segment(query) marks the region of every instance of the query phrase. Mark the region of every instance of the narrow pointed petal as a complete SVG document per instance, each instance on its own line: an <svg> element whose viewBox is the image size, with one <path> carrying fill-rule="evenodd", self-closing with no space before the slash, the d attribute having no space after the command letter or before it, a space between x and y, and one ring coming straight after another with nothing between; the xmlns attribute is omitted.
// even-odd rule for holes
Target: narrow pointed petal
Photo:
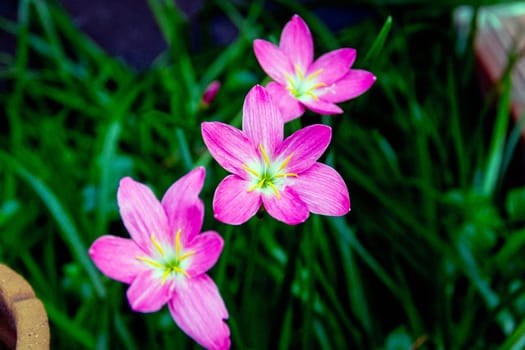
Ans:
<svg viewBox="0 0 525 350"><path fill-rule="evenodd" d="M202 275L198 277L189 279L185 284L178 285L173 297L168 304L171 315L178 326L188 335L205 348L211 350L222 350L229 349L230 345L230 331L228 325L223 321L228 318L228 313L218 289L212 279L206 275Z"/></svg>
<svg viewBox="0 0 525 350"><path fill-rule="evenodd" d="M106 235L98 238L91 246L89 250L89 254L95 265L107 276L118 281L130 284L136 276L142 272L147 270L148 268L145 264L136 259L136 256L145 255L144 251L141 250L133 240L114 236Z"/></svg>
<svg viewBox="0 0 525 350"><path fill-rule="evenodd" d="M139 312L155 312L160 310L168 301L172 297L173 281L169 279L162 285L162 279L161 272L150 269L138 275L133 281L127 291L127 297L130 305L133 310Z"/></svg>
<svg viewBox="0 0 525 350"><path fill-rule="evenodd" d="M294 188L297 192L302 200L306 203L310 211L313 213L332 216L341 216L347 214L350 210L350 199L347 187L344 181L338 172L325 164L317 163L298 177L294 184Z"/></svg>
<svg viewBox="0 0 525 350"><path fill-rule="evenodd" d="M309 211L307 206L290 186L288 186L282 191L280 191L280 198L274 195L263 195L262 198L266 211L274 218L289 225L295 225L306 221L309 215Z"/></svg>
<svg viewBox="0 0 525 350"><path fill-rule="evenodd" d="M279 48L273 44L265 40L257 39L253 43L255 55L261 67L272 79L281 84L286 84L287 79L286 75L292 76L295 72L293 64L285 53Z"/></svg>
<svg viewBox="0 0 525 350"><path fill-rule="evenodd" d="M167 237L158 237L158 241L170 246L174 245L174 238L178 229L182 231L181 238L183 243L192 239L192 237L200 233L204 216L204 205L198 196L202 189L205 176L205 169L202 167L198 167L182 177L170 186L163 197L161 203L167 215L169 230L166 230Z"/></svg>
<svg viewBox="0 0 525 350"><path fill-rule="evenodd" d="M189 244L185 247L187 250L191 250L196 253L190 257L191 263L189 267L186 271L193 278L204 273L214 266L218 259L222 251L224 244L222 237L216 231L208 231L195 236Z"/></svg>
<svg viewBox="0 0 525 350"><path fill-rule="evenodd" d="M213 200L213 209L215 218L222 222L233 225L239 225L247 221L255 215L261 204L260 194L256 191L248 192L249 184L248 182L234 175L230 175L223 179L216 189Z"/></svg>
<svg viewBox="0 0 525 350"><path fill-rule="evenodd" d="M322 70L320 74L316 78L317 81L322 82L329 85L345 76L348 72L356 57L356 50L351 48L341 48L327 53L319 57L310 67L307 74L312 74L320 70Z"/></svg>
<svg viewBox="0 0 525 350"><path fill-rule="evenodd" d="M246 164L254 160L258 159L258 145L254 145L246 136L242 131L224 123L216 122L202 122L201 129L204 142L214 159L225 169L230 172L238 175L242 177L246 177L246 171L242 168L242 164Z"/></svg>
<svg viewBox="0 0 525 350"><path fill-rule="evenodd" d="M290 59L295 65L296 63L304 74L313 60L313 53L314 53L312 36L308 27L301 17L294 15L290 21L284 27L281 35L279 47Z"/></svg>
<svg viewBox="0 0 525 350"><path fill-rule="evenodd" d="M275 82L270 82L266 87L266 89L270 95L272 99L277 105L281 113L284 123L297 118L303 115L305 110L302 104L290 94L288 90L283 86Z"/></svg>
<svg viewBox="0 0 525 350"><path fill-rule="evenodd" d="M145 251L151 252L151 235L164 236L168 227L168 221L166 215L162 206L151 190L146 186L128 177L121 179L117 194L117 198L121 216L124 224L133 240Z"/></svg>
<svg viewBox="0 0 525 350"><path fill-rule="evenodd" d="M247 137L256 145L262 144L270 156L274 152L277 145L283 140L284 124L281 114L276 103L274 103L266 90L261 85L255 85L248 93L245 99L243 107L243 115L242 128Z"/></svg>
<svg viewBox="0 0 525 350"><path fill-rule="evenodd" d="M298 173L300 178L302 172L316 163L329 145L331 138L331 128L325 125L315 124L306 127L295 132L287 138L284 141L279 147L277 151L281 159L285 159L291 155L290 160L285 169L285 172L292 173Z"/></svg>
<svg viewBox="0 0 525 350"><path fill-rule="evenodd" d="M330 102L326 102L322 100L317 100L311 99L307 101L301 101L306 107L312 111L317 113L326 115L339 114L343 113L343 110L335 104Z"/></svg>
<svg viewBox="0 0 525 350"><path fill-rule="evenodd" d="M335 103L346 101L356 97L367 91L374 83L376 81L376 77L368 71L356 69L350 70L346 76L326 87L320 89L316 91L319 98L324 101Z"/></svg>

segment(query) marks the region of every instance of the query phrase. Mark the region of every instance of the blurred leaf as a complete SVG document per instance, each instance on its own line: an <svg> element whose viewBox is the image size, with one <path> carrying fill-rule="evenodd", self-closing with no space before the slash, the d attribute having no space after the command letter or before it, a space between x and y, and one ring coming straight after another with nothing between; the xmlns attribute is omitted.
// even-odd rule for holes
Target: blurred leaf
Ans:
<svg viewBox="0 0 525 350"><path fill-rule="evenodd" d="M511 190L507 195L505 205L506 203L506 210L509 216L510 220L515 221L525 220L525 187L516 188Z"/></svg>

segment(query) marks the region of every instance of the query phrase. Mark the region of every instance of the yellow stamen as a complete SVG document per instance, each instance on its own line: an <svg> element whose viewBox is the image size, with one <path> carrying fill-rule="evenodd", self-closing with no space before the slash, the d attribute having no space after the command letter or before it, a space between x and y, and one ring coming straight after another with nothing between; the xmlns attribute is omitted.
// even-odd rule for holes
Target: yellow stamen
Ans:
<svg viewBox="0 0 525 350"><path fill-rule="evenodd" d="M255 176L259 178L261 177L259 173L245 165L246 164L242 164L241 167Z"/></svg>
<svg viewBox="0 0 525 350"><path fill-rule="evenodd" d="M262 144L259 144L259 147L261 151L261 153L267 166L269 167L271 166L269 158L267 154L264 149Z"/></svg>
<svg viewBox="0 0 525 350"><path fill-rule="evenodd" d="M295 85L294 82L289 74L285 73L284 74L289 84L289 86L293 86L292 87Z"/></svg>
<svg viewBox="0 0 525 350"><path fill-rule="evenodd" d="M278 190L273 183L269 182L268 183L268 184L274 192L278 200L279 199L281 198L280 194Z"/></svg>
<svg viewBox="0 0 525 350"><path fill-rule="evenodd" d="M294 64L294 67L298 75L301 80L304 80L304 75L303 73L297 64Z"/></svg>
<svg viewBox="0 0 525 350"><path fill-rule="evenodd" d="M323 68L318 69L316 72L315 72L308 76L307 80L312 80L316 77L323 72Z"/></svg>
<svg viewBox="0 0 525 350"><path fill-rule="evenodd" d="M179 262L197 253L194 251L189 251L184 254L180 256L178 256L178 260Z"/></svg>
<svg viewBox="0 0 525 350"><path fill-rule="evenodd" d="M159 243L156 239L153 233L151 236L151 240L153 244L157 250L161 255L162 256L166 255L165 254L163 249Z"/></svg>
<svg viewBox="0 0 525 350"><path fill-rule="evenodd" d="M298 177L298 174L294 173L287 173L283 174L278 174L274 175L275 178L292 177Z"/></svg>
<svg viewBox="0 0 525 350"><path fill-rule="evenodd" d="M180 255L181 245L180 239L181 231L181 230L180 227L176 233L175 241L175 245L176 255L178 256Z"/></svg>
<svg viewBox="0 0 525 350"><path fill-rule="evenodd" d="M258 188L262 187L263 183L264 185L265 180L264 178L262 179L256 184L247 189L247 192L251 192Z"/></svg>
<svg viewBox="0 0 525 350"><path fill-rule="evenodd" d="M312 97L315 101L319 101L319 98L314 94L310 91L307 91L303 93L305 94Z"/></svg>
<svg viewBox="0 0 525 350"><path fill-rule="evenodd" d="M327 84L322 82L318 83L314 85L309 89L311 90L309 91L314 90L320 87L324 87L328 85Z"/></svg>
<svg viewBox="0 0 525 350"><path fill-rule="evenodd" d="M167 278L171 272L171 268L169 268L165 270L162 277L161 284L162 285L164 285Z"/></svg>
<svg viewBox="0 0 525 350"><path fill-rule="evenodd" d="M293 156L293 153L289 155L284 161L279 168L278 171L282 171L288 164Z"/></svg>
<svg viewBox="0 0 525 350"><path fill-rule="evenodd" d="M140 256L136 256L136 259L144 262L149 264L150 265L154 267L161 268L165 267L164 266L156 261L150 258Z"/></svg>
<svg viewBox="0 0 525 350"><path fill-rule="evenodd" d="M191 276L184 270L179 267L173 267L173 270L176 272L183 274L185 277L190 278Z"/></svg>

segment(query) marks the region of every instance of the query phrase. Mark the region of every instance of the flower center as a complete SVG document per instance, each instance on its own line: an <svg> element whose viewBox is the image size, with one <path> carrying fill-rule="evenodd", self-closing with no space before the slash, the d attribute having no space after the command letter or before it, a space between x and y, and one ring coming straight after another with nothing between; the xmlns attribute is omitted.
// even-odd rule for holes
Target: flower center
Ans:
<svg viewBox="0 0 525 350"><path fill-rule="evenodd" d="M259 144L259 147L263 161L259 166L259 169L255 169L244 164L242 166L250 175L252 178L252 185L247 190L247 192L258 190L265 192L269 191L274 193L279 200L281 196L279 191L282 190L285 184L285 179L289 177L298 177L298 174L294 173L287 173L283 171L293 156L293 153L281 162L277 162L272 164L262 144Z"/></svg>
<svg viewBox="0 0 525 350"><path fill-rule="evenodd" d="M327 84L323 82L317 82L316 77L323 72L322 68L309 75L306 78L298 65L294 65L296 73L295 77L291 77L290 75L286 74L287 82L287 89L292 95L298 99L305 97L313 98L315 101L320 100L317 96L314 91L318 88L327 86Z"/></svg>
<svg viewBox="0 0 525 350"><path fill-rule="evenodd" d="M136 256L136 259L144 262L152 267L162 271L162 284L164 284L169 276L173 276L182 275L188 278L192 277L185 270L187 263L186 259L195 254L196 252L192 250L186 252L182 252L182 247L180 239L181 229L178 229L175 239L175 252L170 246L165 250L152 233L150 239L158 254L156 258L150 257Z"/></svg>

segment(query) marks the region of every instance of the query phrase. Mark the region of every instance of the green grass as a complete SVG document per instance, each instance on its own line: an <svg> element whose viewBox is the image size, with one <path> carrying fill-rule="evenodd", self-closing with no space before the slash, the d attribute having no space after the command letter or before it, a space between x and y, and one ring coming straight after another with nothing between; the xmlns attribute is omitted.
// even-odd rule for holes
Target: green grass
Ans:
<svg viewBox="0 0 525 350"><path fill-rule="evenodd" d="M222 48L209 42L199 53L189 50L188 23L171 1L147 1L169 47L148 70L137 72L111 56L75 28L67 14L54 1L20 0L17 23L0 17L0 30L16 35L16 53L0 55L0 104L4 109L0 140L0 260L22 274L31 283L49 314L53 349L87 349L198 348L172 321L167 308L151 315L132 312L125 297L126 286L103 276L90 261L86 250L97 237L109 233L127 237L116 206L116 189L120 178L128 175L151 186L159 196L178 178L197 165L207 166L207 178L202 195L206 209L204 229L215 229L227 242L220 260L210 272L229 307L232 349L497 349L522 349L525 342L525 186L525 173L515 173L521 158L516 156L518 133L508 119L509 79L502 76L502 97L481 99L470 49L463 54L455 52L456 34L451 19L452 3L373 1L369 17L334 33L313 12L319 3L271 2L287 15L270 16L260 0L244 7L221 1L206 3L205 13L225 15L240 31L233 43ZM353 210L341 219L313 216L303 225L289 227L268 217L254 218L242 226L230 226L213 221L211 202L214 189L225 173L206 152L200 133L200 122L216 120L239 125L243 98L253 85L267 81L252 52L254 38L277 40L281 29L294 12L300 14L310 26L318 54L340 47L356 47L359 56L354 66L375 72L379 80L366 95L343 104L344 116L320 117L310 113L286 126L288 133L300 126L320 121L333 127L333 140L322 160L338 169L349 186ZM205 87L217 78L223 83L217 98L207 110L198 106Z"/></svg>

